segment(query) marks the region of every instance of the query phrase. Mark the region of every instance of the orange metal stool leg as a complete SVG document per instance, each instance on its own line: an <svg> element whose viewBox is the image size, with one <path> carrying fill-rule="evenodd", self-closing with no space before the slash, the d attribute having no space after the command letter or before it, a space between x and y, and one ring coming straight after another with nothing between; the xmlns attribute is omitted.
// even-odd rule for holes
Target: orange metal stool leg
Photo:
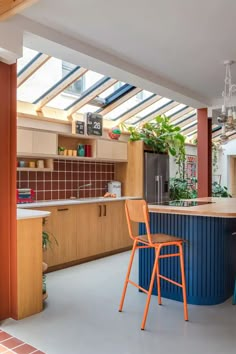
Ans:
<svg viewBox="0 0 236 354"><path fill-rule="evenodd" d="M159 273L160 275L159 263L159 259L158 259L156 268L157 278L157 284L158 300L158 304L160 305L162 304L161 295L161 287ZM156 252L157 252L156 248L155 251Z"/></svg>
<svg viewBox="0 0 236 354"><path fill-rule="evenodd" d="M186 286L185 273L184 264L183 249L183 245L181 244L179 245L180 259L181 274L182 282L182 287L183 297L184 313L184 317L185 321L188 321L188 314L187 303Z"/></svg>
<svg viewBox="0 0 236 354"><path fill-rule="evenodd" d="M158 248L155 253L155 259L153 267L152 275L151 278L148 292L147 297L144 313L141 326L141 330L144 330L145 328L146 321L149 308L150 302L151 297L154 283L155 278L157 269L157 264L159 259L160 249L161 248Z"/></svg>
<svg viewBox="0 0 236 354"><path fill-rule="evenodd" d="M137 241L135 240L133 244L133 246L131 254L130 259L126 276L124 285L122 294L119 308L119 312L121 312L122 311L125 297L128 283L133 262L136 249Z"/></svg>

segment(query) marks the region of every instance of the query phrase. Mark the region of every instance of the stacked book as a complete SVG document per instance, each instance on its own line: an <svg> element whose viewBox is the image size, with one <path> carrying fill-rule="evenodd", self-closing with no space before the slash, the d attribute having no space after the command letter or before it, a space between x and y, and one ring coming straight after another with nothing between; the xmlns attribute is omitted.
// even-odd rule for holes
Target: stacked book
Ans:
<svg viewBox="0 0 236 354"><path fill-rule="evenodd" d="M17 189L17 203L24 203L33 202L34 192L32 189L28 188L19 188L21 189Z"/></svg>

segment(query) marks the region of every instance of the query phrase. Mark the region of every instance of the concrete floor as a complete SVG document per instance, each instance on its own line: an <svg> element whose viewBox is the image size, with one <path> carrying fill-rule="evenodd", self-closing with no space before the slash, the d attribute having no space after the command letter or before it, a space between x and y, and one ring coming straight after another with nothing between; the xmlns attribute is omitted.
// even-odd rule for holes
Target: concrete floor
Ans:
<svg viewBox="0 0 236 354"><path fill-rule="evenodd" d="M145 303L146 295L138 292L136 288L129 286L123 313L117 312L129 255L129 252L120 254L48 274L47 279L47 285L49 296L44 311L39 314L20 321L8 320L2 322L0 328L18 338L32 345L48 354L125 354L173 353L210 354L236 354L236 306L231 306L231 299L223 304L215 306L189 306L189 322L184 322L182 303L163 299L163 306L158 306L156 296L152 297L145 331L140 331L140 326ZM133 279L137 280L137 259Z"/></svg>

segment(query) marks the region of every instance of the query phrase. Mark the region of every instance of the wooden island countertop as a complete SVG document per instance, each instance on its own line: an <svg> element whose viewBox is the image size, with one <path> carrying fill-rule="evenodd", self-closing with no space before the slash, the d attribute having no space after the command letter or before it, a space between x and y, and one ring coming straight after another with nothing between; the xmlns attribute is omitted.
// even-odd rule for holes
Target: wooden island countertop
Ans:
<svg viewBox="0 0 236 354"><path fill-rule="evenodd" d="M197 206L185 207L178 206L158 205L149 204L148 208L151 213L175 214L184 215L206 216L210 217L231 218L236 218L236 198L226 198L206 197L208 198L203 198L191 199L191 201L213 202L210 204L206 204Z"/></svg>

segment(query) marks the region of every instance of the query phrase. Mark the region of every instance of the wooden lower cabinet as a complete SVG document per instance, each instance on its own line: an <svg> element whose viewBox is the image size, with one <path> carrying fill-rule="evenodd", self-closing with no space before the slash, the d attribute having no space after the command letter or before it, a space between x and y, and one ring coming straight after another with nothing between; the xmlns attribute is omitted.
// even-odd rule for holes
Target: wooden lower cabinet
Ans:
<svg viewBox="0 0 236 354"><path fill-rule="evenodd" d="M44 259L49 267L60 265L71 262L83 260L87 258L94 257L110 252L114 252L128 247L132 245L132 241L129 237L124 208L124 201L113 201L115 202L79 204L72 206L67 206L44 208L39 209L52 212L49 218L48 217L44 227L46 231L50 233L52 242L51 246L44 253ZM58 245L54 241L53 236L56 238Z"/></svg>

